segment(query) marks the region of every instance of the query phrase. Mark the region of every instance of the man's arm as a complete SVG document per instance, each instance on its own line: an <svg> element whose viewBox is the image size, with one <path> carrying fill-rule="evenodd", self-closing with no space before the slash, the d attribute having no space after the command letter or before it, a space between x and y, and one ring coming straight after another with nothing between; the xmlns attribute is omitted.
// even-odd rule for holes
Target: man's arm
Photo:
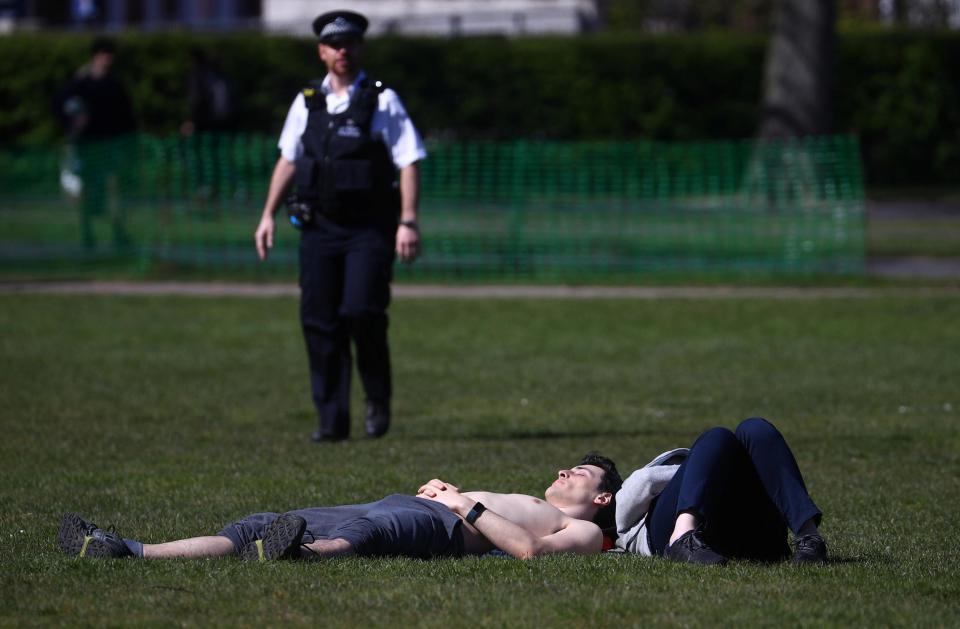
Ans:
<svg viewBox="0 0 960 629"><path fill-rule="evenodd" d="M86 110L86 105L79 93L80 80L74 77L59 91L54 100L53 106L56 114L68 136L74 138L82 132L89 120Z"/></svg>
<svg viewBox="0 0 960 629"><path fill-rule="evenodd" d="M274 215L276 212L284 193L293 177L295 172L295 164L281 156L277 161L271 178L267 197L260 222L254 236L257 253L261 261L267 258L268 252L273 246L275 227Z"/></svg>
<svg viewBox="0 0 960 629"><path fill-rule="evenodd" d="M519 559L527 559L546 554L565 553L596 554L602 550L602 531L592 522L572 519L568 521L565 527L553 534L543 537L538 537L507 519L488 509L472 524L476 529L498 548ZM469 504L463 513L456 511L459 515L464 515L470 511L476 502L468 498Z"/></svg>
<svg viewBox="0 0 960 629"><path fill-rule="evenodd" d="M594 523L570 518L562 529L546 537L539 537L522 527L487 508L471 525L498 548L516 558L526 559L545 554L569 552L585 554L599 553L602 549L602 532ZM420 488L418 496L441 502L464 519L477 502L459 493L458 488L448 483L435 479Z"/></svg>
<svg viewBox="0 0 960 629"><path fill-rule="evenodd" d="M418 217L419 191L420 184L418 163L414 162L400 169L401 222L416 222ZM419 228L408 227L401 224L398 228L396 236L396 250L401 262L413 262L419 254L419 243L420 239Z"/></svg>

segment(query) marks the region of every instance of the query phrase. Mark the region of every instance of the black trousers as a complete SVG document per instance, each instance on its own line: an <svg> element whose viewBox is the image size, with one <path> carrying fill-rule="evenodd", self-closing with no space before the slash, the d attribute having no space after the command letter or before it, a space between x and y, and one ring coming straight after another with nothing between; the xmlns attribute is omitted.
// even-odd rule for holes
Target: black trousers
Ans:
<svg viewBox="0 0 960 629"><path fill-rule="evenodd" d="M662 554L667 545L678 515L687 511L696 514L703 522L705 541L718 552L728 557L772 561L782 559L790 554L785 538L787 526L795 533L811 517L818 524L822 514L808 494L794 456L782 435L771 423L762 418L750 418L740 423L735 432L719 427L706 431L695 442L688 457L650 509L648 523L649 540L654 554Z"/></svg>
<svg viewBox="0 0 960 629"><path fill-rule="evenodd" d="M392 391L390 359L387 335L388 321L386 311L390 301L390 285L395 254L396 223L390 219L368 224L343 224L318 215L315 225L301 232L300 252L301 322L309 360L312 397L320 419L320 430L326 437L347 437L350 430L350 391L352 366L351 339L356 348L358 371L368 400L389 404Z"/></svg>

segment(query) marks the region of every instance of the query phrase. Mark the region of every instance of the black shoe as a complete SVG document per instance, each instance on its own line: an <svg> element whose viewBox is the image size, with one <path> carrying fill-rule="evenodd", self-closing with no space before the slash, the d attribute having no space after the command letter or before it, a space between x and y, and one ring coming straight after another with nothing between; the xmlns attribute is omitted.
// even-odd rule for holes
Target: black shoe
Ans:
<svg viewBox="0 0 960 629"><path fill-rule="evenodd" d="M322 430L318 429L311 434L311 440L316 443L332 443L346 440L349 437L345 435L330 435L323 432Z"/></svg>
<svg viewBox="0 0 960 629"><path fill-rule="evenodd" d="M69 555L79 557L106 558L120 558L134 555L119 536L115 532L102 530L94 524L83 520L77 513L68 513L64 515L58 535L58 545L63 552Z"/></svg>
<svg viewBox="0 0 960 629"><path fill-rule="evenodd" d="M826 562L827 556L827 550L825 542L819 534L809 534L795 538L793 544L795 547L793 562L797 564L816 564Z"/></svg>
<svg viewBox="0 0 960 629"><path fill-rule="evenodd" d="M374 438L378 438L384 435L389 429L391 416L390 413L389 403L368 401L366 409L365 428L367 437Z"/></svg>
<svg viewBox="0 0 960 629"><path fill-rule="evenodd" d="M704 565L722 565L727 562L727 558L711 549L700 537L699 531L695 529L683 534L667 547L664 553L665 557L674 561Z"/></svg>
<svg viewBox="0 0 960 629"><path fill-rule="evenodd" d="M243 548L240 554L243 559L264 561L268 560L293 559L299 556L298 552L306 526L306 521L302 517L292 514L282 514L267 526L262 538L248 544Z"/></svg>

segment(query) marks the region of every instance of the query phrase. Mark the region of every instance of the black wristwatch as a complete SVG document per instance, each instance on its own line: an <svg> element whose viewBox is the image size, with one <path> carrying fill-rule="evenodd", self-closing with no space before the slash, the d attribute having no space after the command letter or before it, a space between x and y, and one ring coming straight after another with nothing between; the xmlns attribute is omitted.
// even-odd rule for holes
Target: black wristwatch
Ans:
<svg viewBox="0 0 960 629"><path fill-rule="evenodd" d="M468 524L473 525L483 512L486 511L486 507L480 502L476 502L472 508L468 513L465 518L465 520Z"/></svg>
<svg viewBox="0 0 960 629"><path fill-rule="evenodd" d="M404 221L400 221L399 225L418 231L419 229L417 222L414 220L406 220Z"/></svg>

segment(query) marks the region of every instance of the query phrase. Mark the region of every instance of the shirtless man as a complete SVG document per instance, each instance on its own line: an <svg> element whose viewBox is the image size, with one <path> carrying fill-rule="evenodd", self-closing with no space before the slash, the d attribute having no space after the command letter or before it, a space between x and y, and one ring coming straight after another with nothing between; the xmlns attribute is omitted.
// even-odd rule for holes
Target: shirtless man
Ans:
<svg viewBox="0 0 960 629"><path fill-rule="evenodd" d="M497 548L522 560L545 554L567 552L589 554L601 552L603 541L601 525L612 522L613 499L622 482L613 461L596 454L588 454L574 468L560 470L542 499L527 495L486 492L461 492L456 486L435 478L419 488L416 496L392 495L374 503L305 509L282 514L270 513L253 514L220 530L219 534L148 545L104 530L72 513L65 514L59 533L59 547L69 555L85 557L200 558L238 554L245 559L271 559L320 558L340 556L405 556L425 559L441 556L478 555Z"/></svg>

